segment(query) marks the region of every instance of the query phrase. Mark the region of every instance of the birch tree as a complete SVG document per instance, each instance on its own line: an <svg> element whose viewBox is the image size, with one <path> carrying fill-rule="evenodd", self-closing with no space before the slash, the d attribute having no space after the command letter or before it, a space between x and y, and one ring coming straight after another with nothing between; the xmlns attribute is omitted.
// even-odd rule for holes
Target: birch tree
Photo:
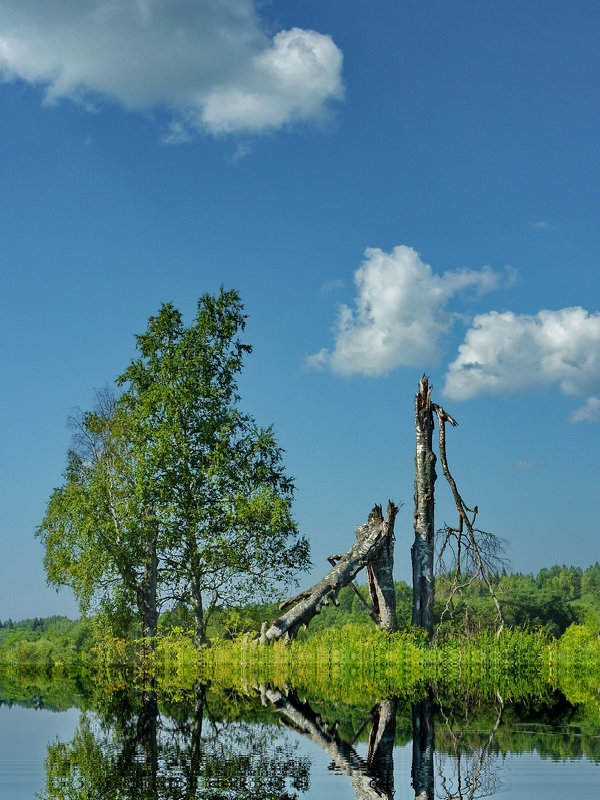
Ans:
<svg viewBox="0 0 600 800"><path fill-rule="evenodd" d="M238 292L221 290L218 295L200 297L194 322L185 328L180 311L165 303L155 317L150 317L146 332L137 337L138 355L117 381L124 390L120 403L132 422L132 445L136 453L136 469L141 482L152 487L152 498L163 533L161 558L164 579L172 596L190 605L194 613L196 641L200 644L206 642L206 627L211 611L221 606L268 599L308 564L308 542L298 531L291 510L294 486L283 465L283 453L271 428L259 428L252 416L242 411L237 381L251 347L240 340L246 320Z"/></svg>
<svg viewBox="0 0 600 800"><path fill-rule="evenodd" d="M91 412L80 412L72 418L73 440L63 484L54 490L49 500L44 518L36 532L45 548L44 560L48 581L52 586L71 586L84 614L91 610L102 612L122 629L134 613L140 621L143 637L155 637L158 617L157 594L157 551L160 547L158 520L147 489L137 480L128 419L118 406L113 391L105 390L97 393L96 408Z"/></svg>
<svg viewBox="0 0 600 800"><path fill-rule="evenodd" d="M292 515L293 482L285 470L282 451L271 428L260 428L251 416L241 410L237 381L250 346L240 341L246 319L238 292L221 290L219 294L200 297L194 322L186 328L179 310L165 303L137 339L138 355L116 381L123 391L117 399L103 396L100 410L79 415L64 484L52 493L45 516L37 532L46 549L45 564L50 584L72 586L83 610L105 608L136 611L145 636L155 636L160 605L171 600L189 605L194 613L196 642L204 644L209 616L218 607L272 599L309 564L308 540L300 535Z"/></svg>

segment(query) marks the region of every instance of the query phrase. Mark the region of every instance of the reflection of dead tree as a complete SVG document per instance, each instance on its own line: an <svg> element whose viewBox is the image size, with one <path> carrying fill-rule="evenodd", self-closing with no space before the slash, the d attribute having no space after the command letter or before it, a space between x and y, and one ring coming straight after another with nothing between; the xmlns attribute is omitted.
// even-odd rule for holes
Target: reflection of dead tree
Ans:
<svg viewBox="0 0 600 800"><path fill-rule="evenodd" d="M369 516L367 524L356 528L357 542L344 554L329 557L332 568L323 579L309 589L282 603L280 609L294 605L268 627L264 622L260 638L260 643L268 643L283 637L292 637L326 606L332 602L337 605L337 595L340 589L352 582L359 571L366 567L371 567L368 576L370 593L374 604L372 609L367 606L368 613L384 630L393 631L397 629L392 569L393 565L393 549L394 521L399 508L389 501L385 520L380 506L375 506Z"/></svg>
<svg viewBox="0 0 600 800"><path fill-rule="evenodd" d="M373 710L350 744L341 739L338 733L338 725L328 726L307 702L301 702L293 691L285 695L278 690L261 688L261 693L277 710L283 723L321 747L332 760L331 770L351 777L357 800L386 800L393 797L393 751L396 723L397 697L389 697L379 703ZM369 720L372 724L369 740L367 759L363 759L354 749L354 742Z"/></svg>
<svg viewBox="0 0 600 800"><path fill-rule="evenodd" d="M455 762L455 773L453 777L444 771L444 760L440 753L438 765L438 773L443 796L447 800L474 800L495 794L501 788L496 775L488 764L487 756L501 722L504 705L503 699L498 690L497 695L497 717L486 741L479 749L474 750L467 745L464 739L464 729L462 728L457 732L454 728L454 717L452 713L446 714L440 701L440 708L450 740ZM455 781L455 786L450 785Z"/></svg>
<svg viewBox="0 0 600 800"><path fill-rule="evenodd" d="M454 427L458 424L441 406L431 403L432 408L438 418L440 458L444 475L449 483L459 516L458 528L452 528L447 526L442 530L443 538L439 557L440 565L444 565L444 555L448 549L453 553L453 578L448 599L442 614L442 620L447 613L452 613L453 600L455 596L476 580L481 580L485 583L496 608L497 636L501 634L504 624L501 608L491 582L490 577L503 562L500 556L502 541L493 534L481 530L474 527L479 507L468 508L459 493L454 479L450 472L447 460L445 438L445 423L449 422Z"/></svg>
<svg viewBox="0 0 600 800"><path fill-rule="evenodd" d="M415 794L415 800L434 800L434 768L433 764L434 750L434 736L433 703L430 696L412 704L413 743L411 772L412 776L412 784Z"/></svg>

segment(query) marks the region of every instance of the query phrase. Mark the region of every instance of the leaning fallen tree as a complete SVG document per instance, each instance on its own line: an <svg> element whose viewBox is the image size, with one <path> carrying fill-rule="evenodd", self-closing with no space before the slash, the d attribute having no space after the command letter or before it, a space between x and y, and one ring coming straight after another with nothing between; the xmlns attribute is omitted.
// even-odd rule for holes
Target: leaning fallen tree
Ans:
<svg viewBox="0 0 600 800"><path fill-rule="evenodd" d="M259 643L269 643L283 637L294 638L302 626L306 626L323 608L331 603L338 606L337 595L344 586L350 585L359 571L369 566L368 579L370 592L373 602L373 609L367 608L370 615L382 628L392 631L397 629L392 573L394 522L399 507L389 501L386 516L384 520L381 506L376 505L371 512L367 524L356 528L357 542L345 553L328 557L333 566L323 579L309 589L282 603L279 610L293 606L269 626L263 622Z"/></svg>

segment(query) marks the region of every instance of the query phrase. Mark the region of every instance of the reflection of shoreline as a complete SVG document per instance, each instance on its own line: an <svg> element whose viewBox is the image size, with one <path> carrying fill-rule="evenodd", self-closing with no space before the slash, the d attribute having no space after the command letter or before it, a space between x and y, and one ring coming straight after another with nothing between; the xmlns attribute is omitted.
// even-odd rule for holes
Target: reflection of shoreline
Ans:
<svg viewBox="0 0 600 800"><path fill-rule="evenodd" d="M487 706L474 696L446 698L434 696L412 703L389 696L371 709L336 708L321 697L319 705L300 700L295 692L262 687L247 688L244 694L197 685L194 692L187 692L174 699L153 691L137 692L124 690L93 696L94 713L84 712L73 740L49 746L46 764L47 792L40 798L62 796L51 791L55 781L70 782L74 798L83 797L76 787L87 787L89 796L117 796L147 800L192 797L207 780L216 782L215 795L224 794L217 786L242 787L249 781L260 782L261 791L269 788L277 797L300 798L307 785L310 759L302 753L301 738L309 739L320 747L332 763L332 772L349 776L357 800L383 800L394 796L394 746L405 746L411 741L409 731L412 726L412 783L417 800L432 800L435 790L442 799L492 796L500 790L500 774L496 767L503 754L530 751L562 759L579 758L585 750L596 764L600 763L600 744L596 719L577 718L577 710L556 694L551 707L526 710L497 698L495 706ZM44 706L43 697L36 688L29 705ZM283 722L300 737L284 737L279 722ZM561 736L552 735L551 720L561 721ZM407 789L411 777L395 775Z"/></svg>

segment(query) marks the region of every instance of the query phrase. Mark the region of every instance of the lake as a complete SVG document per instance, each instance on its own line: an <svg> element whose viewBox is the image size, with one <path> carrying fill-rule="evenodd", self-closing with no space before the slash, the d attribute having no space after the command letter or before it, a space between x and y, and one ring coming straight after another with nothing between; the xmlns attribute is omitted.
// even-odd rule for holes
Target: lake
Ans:
<svg viewBox="0 0 600 800"><path fill-rule="evenodd" d="M485 700L467 692L450 697L438 696L433 687L416 697L387 696L374 703L347 705L287 688L262 686L239 688L198 684L188 690L132 690L121 684L108 692L88 681L36 681L13 675L0 690L0 798L14 800L40 798L58 800L155 800L205 798L307 798L356 798L360 800L457 798L562 799L576 792L578 800L600 797L600 695L576 705L554 690L515 702L498 694Z"/></svg>

